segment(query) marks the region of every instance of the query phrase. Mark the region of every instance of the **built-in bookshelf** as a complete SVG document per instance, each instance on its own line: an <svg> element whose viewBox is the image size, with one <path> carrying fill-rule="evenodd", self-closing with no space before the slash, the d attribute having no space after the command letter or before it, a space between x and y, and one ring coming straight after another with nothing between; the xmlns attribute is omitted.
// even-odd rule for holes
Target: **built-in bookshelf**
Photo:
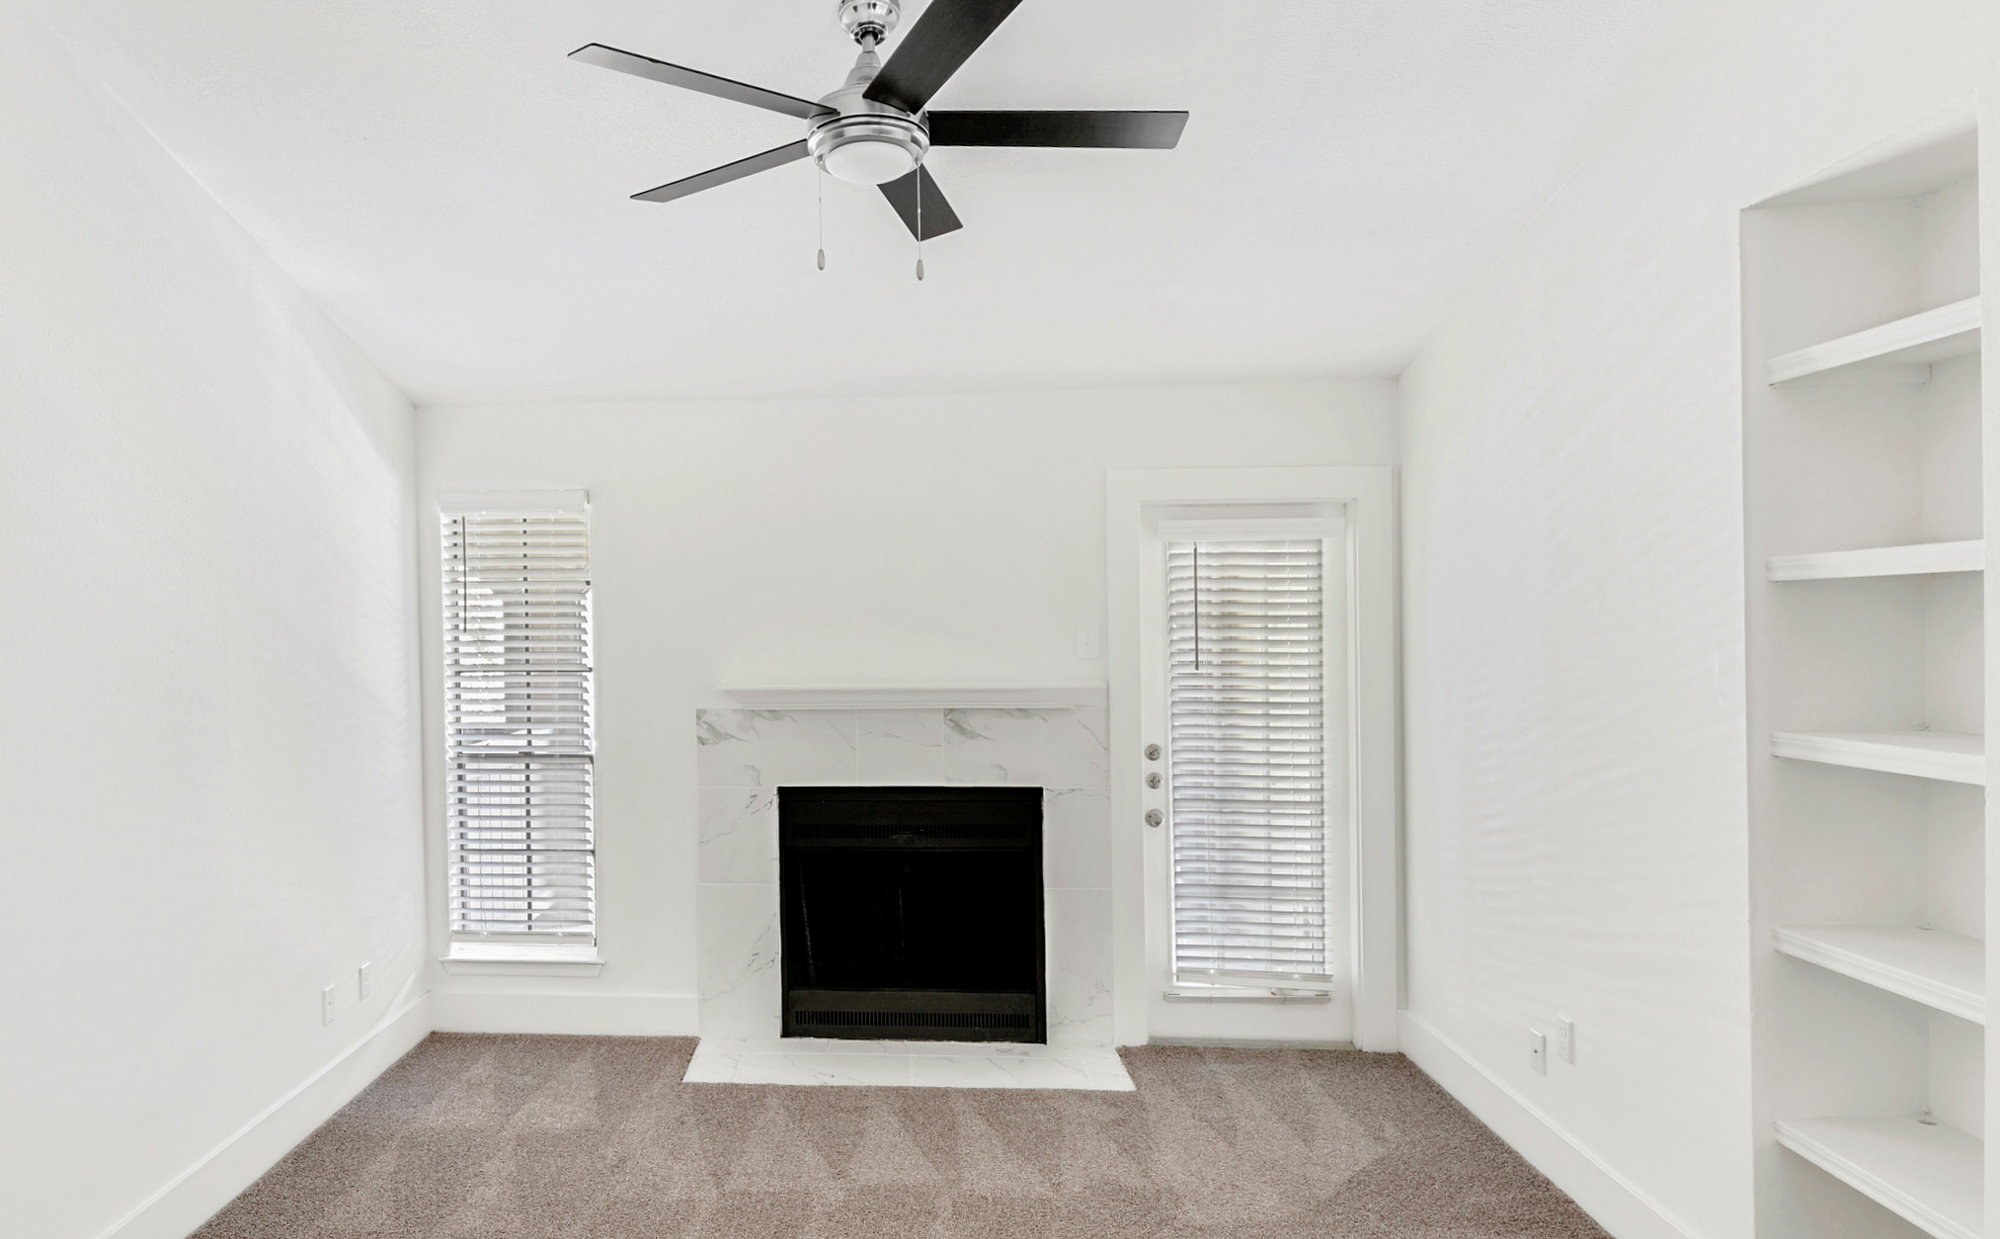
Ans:
<svg viewBox="0 0 2000 1239"><path fill-rule="evenodd" d="M1754 1116L1758 1239L1983 1235L1985 950L1984 552L1982 346L1976 137L1969 122L1894 144L1743 213L1744 440Z"/></svg>

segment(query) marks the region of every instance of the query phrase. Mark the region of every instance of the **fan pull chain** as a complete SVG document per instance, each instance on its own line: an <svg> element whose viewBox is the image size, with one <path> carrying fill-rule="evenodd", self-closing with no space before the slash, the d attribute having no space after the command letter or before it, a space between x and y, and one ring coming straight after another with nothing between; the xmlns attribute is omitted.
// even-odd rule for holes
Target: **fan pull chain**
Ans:
<svg viewBox="0 0 2000 1239"><path fill-rule="evenodd" d="M920 163L916 171L917 219L917 260L915 270L916 279L920 282L926 277L923 259L923 241L924 235L922 222L923 202L923 170Z"/></svg>
<svg viewBox="0 0 2000 1239"><path fill-rule="evenodd" d="M824 175L816 170L815 180L817 189L818 217L818 242L817 265L819 270L824 271L826 267L826 255L824 245Z"/></svg>

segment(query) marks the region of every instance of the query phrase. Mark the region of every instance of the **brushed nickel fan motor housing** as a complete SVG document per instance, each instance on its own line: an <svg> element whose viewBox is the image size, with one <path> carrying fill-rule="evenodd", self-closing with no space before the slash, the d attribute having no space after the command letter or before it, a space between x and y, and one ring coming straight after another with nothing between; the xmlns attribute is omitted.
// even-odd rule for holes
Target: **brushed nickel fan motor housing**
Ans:
<svg viewBox="0 0 2000 1239"><path fill-rule="evenodd" d="M880 44L896 27L900 19L901 5L900 0L839 0L839 20L842 26L856 41L866 47Z"/></svg>
<svg viewBox="0 0 2000 1239"><path fill-rule="evenodd" d="M881 68L881 59L873 49L865 46L843 86L817 101L829 112L811 120L807 138L808 154L823 171L845 181L880 184L901 177L919 166L930 148L928 129L916 118L892 106L866 99L865 92Z"/></svg>

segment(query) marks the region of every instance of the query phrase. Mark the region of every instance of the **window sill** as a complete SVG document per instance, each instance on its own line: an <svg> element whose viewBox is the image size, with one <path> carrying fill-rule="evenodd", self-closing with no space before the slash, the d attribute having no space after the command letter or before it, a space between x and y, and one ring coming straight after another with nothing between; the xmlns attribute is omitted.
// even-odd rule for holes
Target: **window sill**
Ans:
<svg viewBox="0 0 2000 1239"><path fill-rule="evenodd" d="M1328 991L1280 987L1265 988L1208 986L1191 986L1163 991L1162 998L1169 1002L1250 1002L1273 1003L1328 1003L1333 996Z"/></svg>
<svg viewBox="0 0 2000 1239"><path fill-rule="evenodd" d="M603 963L596 946L523 943L459 943L452 943L447 955L439 960L447 972L456 975L578 976L594 977L600 973Z"/></svg>

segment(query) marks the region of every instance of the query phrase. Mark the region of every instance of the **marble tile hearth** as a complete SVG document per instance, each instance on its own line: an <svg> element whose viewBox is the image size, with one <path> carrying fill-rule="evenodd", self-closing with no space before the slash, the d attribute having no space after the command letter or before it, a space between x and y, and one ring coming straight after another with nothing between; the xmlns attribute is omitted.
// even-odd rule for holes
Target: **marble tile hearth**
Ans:
<svg viewBox="0 0 2000 1239"><path fill-rule="evenodd" d="M703 1037L684 1076L684 1082L861 1086L1061 1089L1131 1091L1136 1088L1115 1049L1107 1046L1053 1046L988 1043L864 1041L795 1038L759 1040L727 1040Z"/></svg>
<svg viewBox="0 0 2000 1239"><path fill-rule="evenodd" d="M698 710L696 718L699 798L698 946L702 1045L686 1077L692 1082L881 1083L983 1087L1130 1088L1122 1064L1111 1049L1111 894L1105 710L1100 705L1055 709ZM881 785L1040 786L1044 805L1044 899L1049 1045L782 1040L776 788L787 786Z"/></svg>

